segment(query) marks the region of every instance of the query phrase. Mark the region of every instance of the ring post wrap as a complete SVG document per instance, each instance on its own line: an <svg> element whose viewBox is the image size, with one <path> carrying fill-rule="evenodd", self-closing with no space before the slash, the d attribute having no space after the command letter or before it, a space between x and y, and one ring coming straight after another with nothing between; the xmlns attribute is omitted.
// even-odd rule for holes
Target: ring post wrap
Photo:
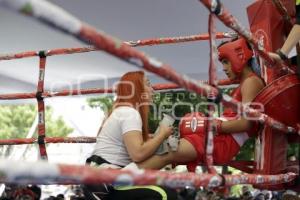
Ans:
<svg viewBox="0 0 300 200"><path fill-rule="evenodd" d="M289 74L277 79L265 87L255 98L253 102L264 104L264 113L273 118L285 124L285 125L297 128L297 125L300 121L300 81L296 74ZM287 134L268 126L265 126L261 134L260 140L255 150L255 161L254 172L257 174L261 174L265 175L274 174L286 173L291 165L290 166L287 159L288 141L289 137L295 136L294 141L299 141L299 137L295 134ZM283 184L279 184L266 187L265 185L257 185L254 187L261 187L275 190L288 189L290 186ZM294 166L298 166L298 164L294 164Z"/></svg>
<svg viewBox="0 0 300 200"><path fill-rule="evenodd" d="M218 48L219 56L219 60L221 61L224 59L228 59L226 60L230 61L232 70L235 74L239 76L246 65L248 61L253 55L253 51L249 48L245 39L241 38L234 41L226 43L222 45Z"/></svg>
<svg viewBox="0 0 300 200"><path fill-rule="evenodd" d="M168 145L171 147L172 151L176 151L178 146L179 139L178 137L177 141L173 141L176 139L176 136L171 135L166 139L165 139L161 145L158 148L155 153L157 155L161 155L169 152L169 148ZM172 126L174 124L175 120L175 119L170 116L171 115L163 114L163 118L160 123L160 125ZM159 127L158 127L155 132L154 135L158 134L159 132ZM171 144L171 146L169 143L170 140Z"/></svg>

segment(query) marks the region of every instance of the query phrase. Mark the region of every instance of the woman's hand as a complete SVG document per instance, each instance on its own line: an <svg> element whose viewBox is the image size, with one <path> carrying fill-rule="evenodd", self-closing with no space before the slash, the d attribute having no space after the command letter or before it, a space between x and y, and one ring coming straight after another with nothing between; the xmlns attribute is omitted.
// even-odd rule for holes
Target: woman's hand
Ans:
<svg viewBox="0 0 300 200"><path fill-rule="evenodd" d="M160 124L159 129L159 134L165 135L164 136L164 138L168 138L173 132L174 131L174 127L173 126L169 126L162 124Z"/></svg>
<svg viewBox="0 0 300 200"><path fill-rule="evenodd" d="M299 136L300 134L300 123L297 123L297 132Z"/></svg>
<svg viewBox="0 0 300 200"><path fill-rule="evenodd" d="M276 64L280 64L284 63L284 62L277 53L269 52L268 53L268 54L273 61L275 61Z"/></svg>

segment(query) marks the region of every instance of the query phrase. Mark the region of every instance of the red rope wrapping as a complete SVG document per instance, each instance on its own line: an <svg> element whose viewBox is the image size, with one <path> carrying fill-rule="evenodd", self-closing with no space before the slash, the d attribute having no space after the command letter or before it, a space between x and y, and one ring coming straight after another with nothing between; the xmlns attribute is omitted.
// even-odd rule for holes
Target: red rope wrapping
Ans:
<svg viewBox="0 0 300 200"><path fill-rule="evenodd" d="M154 185L167 186L173 188L183 188L187 186L198 188L202 186L212 187L229 186L239 184L258 184L271 185L290 182L296 178L296 174L290 173L275 175L254 175L250 174L232 175L203 174L187 173L176 173L164 171L152 170L139 170L135 169L131 171L120 170L116 169L109 169L93 168L89 166L84 166L60 164L52 164L44 162L37 162L33 163L25 162L16 162L4 160L0 160L0 170L2 175L1 180L2 183L38 184L92 184L107 183L117 185Z"/></svg>
<svg viewBox="0 0 300 200"><path fill-rule="evenodd" d="M96 137L65 137L67 138L59 137L53 137L49 138L45 137L45 143L96 143ZM17 145L30 144L37 143L37 139L35 138L21 138L17 139L0 139L0 145Z"/></svg>
<svg viewBox="0 0 300 200"><path fill-rule="evenodd" d="M151 39L147 39L135 41L130 41L126 43L130 45L131 46L146 46L151 45L149 46L155 45L168 44L177 43L194 41L203 40L208 40L209 36L209 34L200 34L198 35L185 36L177 37L173 37L154 39L156 38ZM225 38L231 38L233 35L230 33L225 33L219 32L216 34L216 38L220 39Z"/></svg>
<svg viewBox="0 0 300 200"><path fill-rule="evenodd" d="M80 95L93 94L114 93L113 89L111 88L106 89L100 88L89 88L91 89L71 90L64 90L56 92L51 92L47 91L42 93L42 97L46 98L47 97L69 96ZM0 100L10 100L23 99L27 99L36 98L36 93L16 93L12 94L0 94ZM154 90L178 89L181 88L181 87L174 83L161 83L159 84L155 84L152 86ZM228 85L235 84L239 83L237 81L233 81L229 79L220 79L222 80L218 80L218 85ZM207 83L207 81L198 81L203 83Z"/></svg>
<svg viewBox="0 0 300 200"><path fill-rule="evenodd" d="M156 45L186 42L203 40L207 40L209 38L208 34L198 34L200 35L183 36L175 37L159 38L136 40L138 41L133 41L123 42L131 46L139 46ZM97 48L92 46L87 46L89 47L67 48L62 48L49 50L45 51L46 56L63 55L68 54L81 53L95 51L99 51L101 50ZM38 52L41 52L39 51L27 51L29 52L24 52L13 54L1 54L0 56L0 60L8 60L25 58L38 56ZM233 37L234 33L224 33L220 32L218 33L217 34L217 38L220 39L225 38L229 38Z"/></svg>
<svg viewBox="0 0 300 200"><path fill-rule="evenodd" d="M209 71L209 84L213 86L216 86L217 84L217 77L215 61L217 57L218 54L215 39L216 41L216 37L215 20L215 15L211 14L210 13L208 24L209 24L208 28L209 36L210 56Z"/></svg>
<svg viewBox="0 0 300 200"><path fill-rule="evenodd" d="M43 93L44 87L44 81L45 71L46 59L47 58L42 55L40 55L39 73L39 77L38 81L36 99L37 97L38 109L38 137L39 149L41 158L47 160L47 153L45 144L44 140L46 132L45 129L45 107L43 97L40 95Z"/></svg>
<svg viewBox="0 0 300 200"><path fill-rule="evenodd" d="M213 86L216 86L217 81L215 61L216 53L216 49L215 40L216 36L215 23L215 16L212 14L210 14L208 24L209 24L208 28L209 36L210 56L209 71L209 84ZM208 105L208 114L209 116L208 125L206 137L206 157L205 155L208 172L211 173L216 174L217 172L215 168L213 166L213 159L214 139L213 141L214 134L216 130L213 127L212 122L214 111L215 113L214 105ZM214 94L211 94L209 98L215 99L213 98L215 98Z"/></svg>

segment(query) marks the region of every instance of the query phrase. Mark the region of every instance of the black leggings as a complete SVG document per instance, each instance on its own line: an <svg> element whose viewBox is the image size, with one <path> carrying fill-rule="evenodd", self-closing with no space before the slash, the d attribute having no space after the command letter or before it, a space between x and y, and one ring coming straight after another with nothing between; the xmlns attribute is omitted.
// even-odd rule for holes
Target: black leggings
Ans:
<svg viewBox="0 0 300 200"><path fill-rule="evenodd" d="M112 185L106 184L101 184L99 185L87 185L83 186L83 190L86 198L90 200L94 200L98 199L107 200L125 200L123 199L130 200L177 200L177 191L169 188L151 185L147 186L126 186L113 188ZM100 165L103 163L110 163L101 157L93 155L85 161L87 165L91 164L89 163L94 162Z"/></svg>
<svg viewBox="0 0 300 200"><path fill-rule="evenodd" d="M125 200L123 199L130 200L177 200L177 194L176 190L175 190L165 187L151 185L149 186L137 186L119 187L114 190L109 196L109 200Z"/></svg>

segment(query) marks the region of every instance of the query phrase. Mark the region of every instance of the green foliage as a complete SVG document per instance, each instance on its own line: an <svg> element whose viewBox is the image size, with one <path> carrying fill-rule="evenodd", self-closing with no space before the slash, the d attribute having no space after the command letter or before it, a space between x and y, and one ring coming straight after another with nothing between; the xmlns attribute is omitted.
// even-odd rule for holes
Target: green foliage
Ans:
<svg viewBox="0 0 300 200"><path fill-rule="evenodd" d="M115 96L111 95L109 96L102 97L98 97L88 98L87 101L89 106L93 108L98 107L100 107L105 113L109 113L107 112L111 111L113 104L113 97Z"/></svg>
<svg viewBox="0 0 300 200"><path fill-rule="evenodd" d="M287 154L288 158L292 156L297 156L295 157L299 159L300 146L299 143L292 143L294 144L289 144Z"/></svg>
<svg viewBox="0 0 300 200"><path fill-rule="evenodd" d="M242 185L238 184L239 185L235 185L231 186L230 191L230 196L236 197L240 197L241 193Z"/></svg>
<svg viewBox="0 0 300 200"><path fill-rule="evenodd" d="M150 132L154 132L158 126L159 122L162 118L162 113L168 113L172 114L172 116L176 118L175 126L177 126L181 117L182 117L187 113L195 111L204 112L206 113L206 105L201 103L206 103L206 98L197 94L185 91L170 91L164 92L156 93L153 100L154 106L150 107L149 126Z"/></svg>
<svg viewBox="0 0 300 200"><path fill-rule="evenodd" d="M0 107L0 139L19 138L25 138L37 114L37 110L36 106L32 105L6 105ZM46 137L63 137L67 135L73 131L73 129L67 126L63 121L62 117L58 117L57 119L53 119L52 114L53 116L53 111L50 107L46 107L46 113L45 117L46 125ZM35 133L35 138L37 133Z"/></svg>
<svg viewBox="0 0 300 200"><path fill-rule="evenodd" d="M253 160L254 158L255 142L255 138L250 138L250 140L249 138L241 148L240 151L236 157L236 160Z"/></svg>
<svg viewBox="0 0 300 200"><path fill-rule="evenodd" d="M64 121L62 117L63 116L60 116L55 119L53 119L53 111L50 107L46 107L46 114L45 118L46 124L46 136L49 137L64 137L73 132L73 128L67 126Z"/></svg>

